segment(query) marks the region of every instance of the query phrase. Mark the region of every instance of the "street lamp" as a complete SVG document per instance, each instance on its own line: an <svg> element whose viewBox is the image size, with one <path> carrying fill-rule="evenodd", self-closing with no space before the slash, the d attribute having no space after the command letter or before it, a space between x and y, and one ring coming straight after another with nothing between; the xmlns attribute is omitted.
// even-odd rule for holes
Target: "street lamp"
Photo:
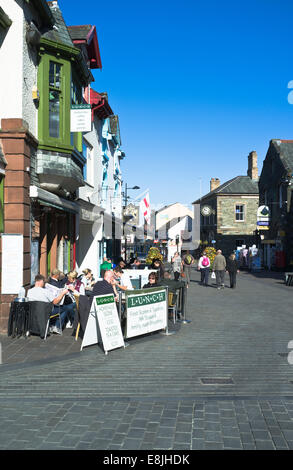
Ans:
<svg viewBox="0 0 293 470"><path fill-rule="evenodd" d="M136 190L141 188L138 186L136 186L129 188L126 182L125 186L124 201L124 206L126 210L128 196L127 194L127 190ZM124 258L126 263L127 253L127 236L124 232L124 237L125 242L124 244L125 254ZM126 226L123 223L124 227ZM124 216L123 214L123 218L124 220ZM125 233L125 230L124 231Z"/></svg>

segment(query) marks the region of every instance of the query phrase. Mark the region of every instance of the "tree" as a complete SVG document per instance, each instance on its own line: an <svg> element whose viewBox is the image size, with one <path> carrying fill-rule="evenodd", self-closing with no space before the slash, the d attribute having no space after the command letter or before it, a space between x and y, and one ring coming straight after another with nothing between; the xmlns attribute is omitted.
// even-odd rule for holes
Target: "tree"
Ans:
<svg viewBox="0 0 293 470"><path fill-rule="evenodd" d="M152 262L154 259L158 259L162 262L163 261L163 257L160 252L158 248L154 247L151 247L149 251L146 259L146 263L148 264L152 264Z"/></svg>

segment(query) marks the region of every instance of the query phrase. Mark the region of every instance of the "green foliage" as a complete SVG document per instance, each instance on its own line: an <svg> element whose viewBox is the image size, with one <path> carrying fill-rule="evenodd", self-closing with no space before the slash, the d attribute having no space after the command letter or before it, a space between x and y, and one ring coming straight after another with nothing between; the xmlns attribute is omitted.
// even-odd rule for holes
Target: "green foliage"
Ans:
<svg viewBox="0 0 293 470"><path fill-rule="evenodd" d="M206 247L204 250L203 254L207 256L209 258L210 262L210 268L211 270L214 260L214 259L216 255L216 249L213 247Z"/></svg>
<svg viewBox="0 0 293 470"><path fill-rule="evenodd" d="M163 257L160 252L158 248L154 247L151 247L149 251L146 259L146 263L148 264L152 264L153 259L159 259L162 263L163 261Z"/></svg>

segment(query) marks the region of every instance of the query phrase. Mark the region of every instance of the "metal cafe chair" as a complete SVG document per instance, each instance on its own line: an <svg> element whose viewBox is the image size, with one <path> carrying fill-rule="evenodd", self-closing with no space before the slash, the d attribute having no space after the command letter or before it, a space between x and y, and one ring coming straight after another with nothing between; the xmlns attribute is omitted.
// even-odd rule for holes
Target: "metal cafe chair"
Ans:
<svg viewBox="0 0 293 470"><path fill-rule="evenodd" d="M46 327L45 335L44 336L44 340L46 340L48 332L50 321L58 317L59 317L59 322L61 326L61 318L60 311L61 307L59 305L59 308L58 313L53 314L54 306L53 304L52 308L52 312L48 319ZM62 326L61 329L61 335L63 334L62 331Z"/></svg>
<svg viewBox="0 0 293 470"><path fill-rule="evenodd" d="M168 291L168 311L171 311L173 315L173 322L175 325L176 321L178 308L178 294L173 292Z"/></svg>

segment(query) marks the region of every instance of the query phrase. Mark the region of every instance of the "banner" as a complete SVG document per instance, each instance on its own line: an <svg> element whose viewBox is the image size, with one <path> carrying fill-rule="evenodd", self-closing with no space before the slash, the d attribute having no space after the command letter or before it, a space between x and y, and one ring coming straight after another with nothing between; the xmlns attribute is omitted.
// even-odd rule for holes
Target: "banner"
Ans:
<svg viewBox="0 0 293 470"><path fill-rule="evenodd" d="M111 350L121 347L125 347L120 323L115 300L113 294L106 294L108 295L95 296L93 300L84 336L81 348L98 342L99 332L102 340L104 350L106 354Z"/></svg>
<svg viewBox="0 0 293 470"><path fill-rule="evenodd" d="M142 223L144 223L144 219L149 225L151 218L151 211L150 204L149 193L148 191L140 202L140 211L142 219Z"/></svg>
<svg viewBox="0 0 293 470"><path fill-rule="evenodd" d="M148 288L150 289L138 290L134 292L130 291L126 291L125 295L126 313L126 333L125 337L128 338L145 334L155 331L167 328L167 317L168 301L165 288Z"/></svg>

